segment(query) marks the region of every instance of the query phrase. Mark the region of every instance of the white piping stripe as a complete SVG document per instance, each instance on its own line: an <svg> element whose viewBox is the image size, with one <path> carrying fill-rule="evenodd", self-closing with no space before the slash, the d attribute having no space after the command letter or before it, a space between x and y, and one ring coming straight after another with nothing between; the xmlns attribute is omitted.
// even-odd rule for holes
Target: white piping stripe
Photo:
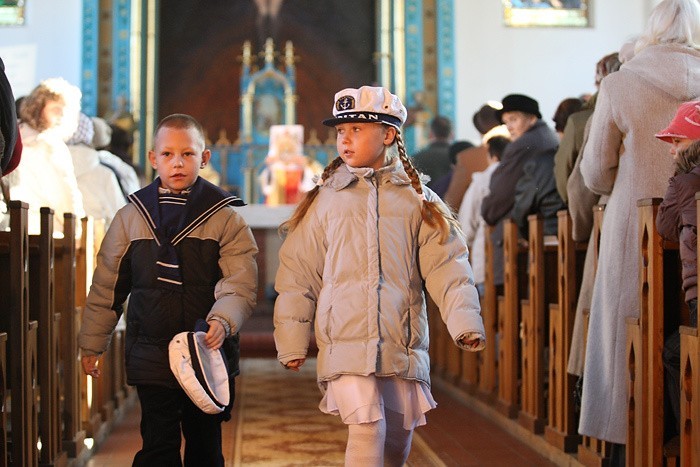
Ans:
<svg viewBox="0 0 700 467"><path fill-rule="evenodd" d="M181 281L177 281L164 278L160 277L158 277L157 280L161 281L178 285L182 285L183 284Z"/></svg>
<svg viewBox="0 0 700 467"><path fill-rule="evenodd" d="M175 269L179 269L179 265L177 264L164 263L160 261L157 261L156 264L161 266Z"/></svg>
<svg viewBox="0 0 700 467"><path fill-rule="evenodd" d="M689 123L694 126L700 126L700 123L696 122L688 117L685 117L685 121Z"/></svg>
<svg viewBox="0 0 700 467"><path fill-rule="evenodd" d="M153 238L158 246L162 246L155 232L155 224L153 220L148 212L145 207L137 197L132 194L129 197L146 222L147 226L151 232Z"/></svg>
<svg viewBox="0 0 700 467"><path fill-rule="evenodd" d="M232 200L238 199L234 196L232 196L222 200L208 209L199 216L186 227L177 235L173 238L171 243L175 245L191 232L208 218L214 212L218 211L221 207L226 205Z"/></svg>

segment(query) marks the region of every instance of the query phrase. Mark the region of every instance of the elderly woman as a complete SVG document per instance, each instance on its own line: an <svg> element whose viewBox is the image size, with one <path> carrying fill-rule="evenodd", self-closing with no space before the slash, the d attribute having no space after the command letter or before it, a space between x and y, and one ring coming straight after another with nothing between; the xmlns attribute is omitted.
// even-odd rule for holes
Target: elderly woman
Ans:
<svg viewBox="0 0 700 467"><path fill-rule="evenodd" d="M626 339L625 322L628 317L639 317L638 266L638 219L636 203L639 198L663 197L668 179L673 173L673 160L666 156L667 148L653 135L672 119L679 105L700 95L700 5L696 0L664 0L654 8L644 32L635 44L635 55L617 72L609 75L602 80L587 142L584 147L581 162L581 171L586 185L597 194L609 195L600 244L600 253L593 291L584 372L582 404L579 433L614 443L613 464L624 461L624 447L627 431L627 399L625 345Z"/></svg>
<svg viewBox="0 0 700 467"><path fill-rule="evenodd" d="M65 142L73 133L77 126L81 94L79 89L60 78L52 78L42 82L23 100L20 109L20 132L23 144L22 160L15 172L10 175L10 195L12 199L20 200L29 203L29 234L38 234L40 230L40 222L39 211L41 207L48 206L54 209L54 230L57 237L63 234L63 213L73 213L79 218L85 215L81 193L78 187L71 155Z"/></svg>

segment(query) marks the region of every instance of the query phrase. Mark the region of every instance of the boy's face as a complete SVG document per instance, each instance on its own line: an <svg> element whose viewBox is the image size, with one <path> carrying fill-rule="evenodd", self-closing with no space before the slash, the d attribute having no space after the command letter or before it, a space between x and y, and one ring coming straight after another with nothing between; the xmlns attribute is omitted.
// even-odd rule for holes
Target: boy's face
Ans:
<svg viewBox="0 0 700 467"><path fill-rule="evenodd" d="M191 186L197 178L200 168L207 164L211 155L209 150L205 149L203 138L195 128L183 128L161 127L155 137L154 150L149 151L148 156L152 166L157 172L160 178L161 187L168 189L174 193L180 193Z"/></svg>

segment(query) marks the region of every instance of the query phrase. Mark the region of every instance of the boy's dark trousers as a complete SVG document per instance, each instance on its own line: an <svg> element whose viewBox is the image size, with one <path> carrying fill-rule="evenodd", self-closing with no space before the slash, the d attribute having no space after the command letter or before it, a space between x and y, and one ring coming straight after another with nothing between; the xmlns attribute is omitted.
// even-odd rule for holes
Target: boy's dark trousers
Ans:
<svg viewBox="0 0 700 467"><path fill-rule="evenodd" d="M203 412L193 403L181 388L170 388L161 386L139 385L137 389L142 411L140 429L144 447L135 456L132 466L154 467L158 466L179 467L183 465L181 458L181 432L185 440L184 466L223 466L221 423L223 418L222 414L209 415ZM235 381L231 377L230 384ZM235 391L231 387L231 395Z"/></svg>

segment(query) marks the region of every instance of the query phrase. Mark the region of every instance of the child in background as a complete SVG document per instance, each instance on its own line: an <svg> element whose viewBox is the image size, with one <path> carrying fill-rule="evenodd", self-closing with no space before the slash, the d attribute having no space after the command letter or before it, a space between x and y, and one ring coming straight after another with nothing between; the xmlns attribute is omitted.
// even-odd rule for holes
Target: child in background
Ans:
<svg viewBox="0 0 700 467"><path fill-rule="evenodd" d="M473 268L475 282L481 298L484 294L485 266L485 228L486 224L481 214L481 205L483 200L489 193L489 187L491 175L500 162L501 155L509 142L509 138L502 136L494 136L486 142L488 153L488 165L485 171L475 172L472 176L472 180L460 204L458 219L464 232L470 253L470 262Z"/></svg>
<svg viewBox="0 0 700 467"><path fill-rule="evenodd" d="M382 87L365 87L337 92L332 117L322 123L336 128L338 156L325 169L313 190L307 193L292 216L281 228L288 234L280 250L280 264L276 279L277 298L274 311L275 337L279 360L284 367L297 371L307 357L313 322L318 349L317 378L323 394L320 411L340 416L349 428L345 465L403 465L409 453L414 427L425 424L424 413L436 406L430 392L428 341L428 319L422 284L434 298L455 344L466 350L481 350L486 340L465 241L456 220L441 200L420 182L419 175L408 158L399 130L406 118L406 109L397 97Z"/></svg>
<svg viewBox="0 0 700 467"><path fill-rule="evenodd" d="M141 433L144 445L134 458L133 466L182 465L180 450L181 438L185 439L184 466L224 466L220 422L230 419L230 408L233 403L233 378L238 372L238 331L255 306L257 285L256 246L251 230L232 206L243 206L242 201L201 178L198 173L210 160L201 125L193 118L182 113L166 117L158 124L154 136L155 149L148 152L149 161L159 175L153 183L129 196L131 203L118 211L102 243L78 338L84 372L94 377L99 377L98 358L107 348L127 297L130 293L126 324L126 362L127 384L136 385L141 408ZM204 342L212 349L223 348L228 361L231 396L229 406L223 413L212 415L204 413L187 396L170 370L168 346L173 336L184 331L193 331L197 319L206 319L209 326Z"/></svg>
<svg viewBox="0 0 700 467"><path fill-rule="evenodd" d="M691 101L681 105L669 127L655 136L671 144L670 152L676 163L675 175L669 180L669 185L658 212L656 227L661 236L671 241L679 242L679 250L682 266L682 284L690 316L690 326L697 327L697 218L695 194L700 190L700 116L700 101ZM677 329L665 340L663 359L666 372L667 396L674 414L677 429L680 423L680 336Z"/></svg>

